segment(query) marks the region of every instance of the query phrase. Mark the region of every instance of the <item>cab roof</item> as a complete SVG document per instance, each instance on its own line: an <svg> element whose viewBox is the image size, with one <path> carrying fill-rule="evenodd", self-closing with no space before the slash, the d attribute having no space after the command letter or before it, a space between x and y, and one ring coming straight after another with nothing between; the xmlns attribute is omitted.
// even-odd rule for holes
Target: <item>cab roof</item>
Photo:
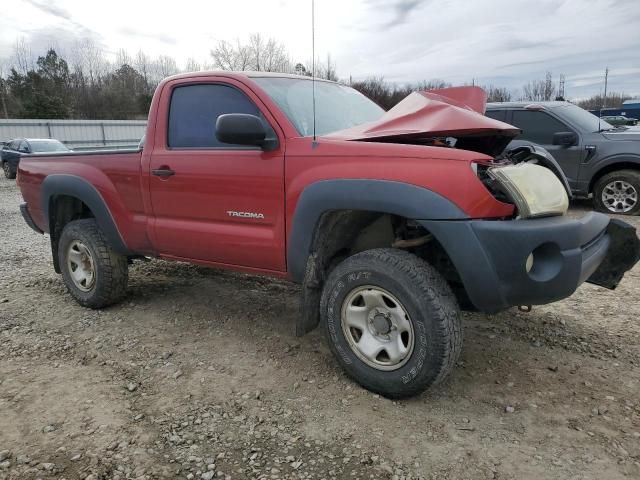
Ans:
<svg viewBox="0 0 640 480"><path fill-rule="evenodd" d="M164 80L168 80L198 77L217 76L223 76L231 78L285 78L311 81L312 77L308 76L275 72L253 71L238 71L212 70L210 71L201 71L182 73L168 77ZM331 83L338 83L333 81L316 77L315 81Z"/></svg>

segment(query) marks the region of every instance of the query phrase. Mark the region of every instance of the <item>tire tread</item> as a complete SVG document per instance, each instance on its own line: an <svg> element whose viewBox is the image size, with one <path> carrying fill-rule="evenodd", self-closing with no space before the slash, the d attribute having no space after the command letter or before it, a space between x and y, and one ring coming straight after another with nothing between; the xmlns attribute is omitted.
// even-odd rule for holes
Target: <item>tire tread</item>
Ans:
<svg viewBox="0 0 640 480"><path fill-rule="evenodd" d="M459 358L462 349L463 339L463 330L456 298L448 284L438 271L424 260L406 251L387 248L381 248L364 251L346 259L331 273L327 281L328 291L333 283L342 275L349 271L371 268L372 264L377 264L386 268L391 272L399 272L407 278L417 289L433 308L435 312L432 319L435 323L438 333L437 337L443 340L437 347L440 351L438 356L440 360L435 374L424 377L423 381L416 381L404 387L402 392L384 392L385 396L398 398L411 396L421 392L430 386L439 384L450 374ZM326 310L327 301L325 293L321 306L322 312ZM354 378L357 382L362 384L361 379ZM367 384L362 386L371 389Z"/></svg>
<svg viewBox="0 0 640 480"><path fill-rule="evenodd" d="M128 265L126 257L115 252L111 247L94 219L82 219L73 221L66 225L61 235L61 239L65 236L80 239L87 239L95 251L97 258L95 257L96 267L102 270L101 276L103 281L96 285L95 295L87 299L79 294L72 285L67 285L72 296L83 306L96 309L110 305L122 299L126 294L128 278ZM61 268L66 269L64 261L62 247L63 243L61 240L59 255Z"/></svg>

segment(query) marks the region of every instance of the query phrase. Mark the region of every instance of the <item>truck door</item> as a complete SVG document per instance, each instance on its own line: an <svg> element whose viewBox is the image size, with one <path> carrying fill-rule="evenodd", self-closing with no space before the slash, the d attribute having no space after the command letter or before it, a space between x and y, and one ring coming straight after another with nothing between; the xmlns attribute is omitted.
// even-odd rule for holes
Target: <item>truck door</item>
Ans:
<svg viewBox="0 0 640 480"><path fill-rule="evenodd" d="M572 189L576 188L580 165L585 154L584 148L581 144L580 137L575 130L548 113L540 110L513 110L511 119L506 121L523 130L522 135L517 137L518 140L528 140L541 146L549 151L561 167ZM578 137L577 145L569 146L553 145L553 135L558 132L574 132Z"/></svg>
<svg viewBox="0 0 640 480"><path fill-rule="evenodd" d="M151 236L155 247L161 256L276 271L285 271L284 176L284 138L277 124L255 95L235 80L226 79L219 82L209 80L186 84L180 81L167 84L161 93L154 138L148 167L150 198L153 215ZM267 152L258 147L223 144L214 136L217 117L228 113L245 113L260 116L278 140L278 148Z"/></svg>

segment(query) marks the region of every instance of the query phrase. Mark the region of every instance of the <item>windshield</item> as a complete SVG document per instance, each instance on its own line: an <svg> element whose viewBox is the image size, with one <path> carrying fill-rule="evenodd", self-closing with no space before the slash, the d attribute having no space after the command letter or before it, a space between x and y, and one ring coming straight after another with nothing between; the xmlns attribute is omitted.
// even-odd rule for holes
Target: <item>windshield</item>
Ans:
<svg viewBox="0 0 640 480"><path fill-rule="evenodd" d="M598 131L614 129L615 127L608 123L604 119L600 119L595 115L573 104L568 104L552 108L555 110L561 110L558 114L567 119L569 122L578 127L589 132L598 132Z"/></svg>
<svg viewBox="0 0 640 480"><path fill-rule="evenodd" d="M37 153L45 152L68 151L68 149L65 145L60 142L56 140L32 140L28 142L31 146L32 152Z"/></svg>
<svg viewBox="0 0 640 480"><path fill-rule="evenodd" d="M316 135L322 135L341 130L379 119L385 113L382 108L357 91L349 87L324 81L315 81L316 113ZM313 84L312 80L293 78L275 78L259 77L253 79L272 99L292 122L300 135L309 136L313 134Z"/></svg>

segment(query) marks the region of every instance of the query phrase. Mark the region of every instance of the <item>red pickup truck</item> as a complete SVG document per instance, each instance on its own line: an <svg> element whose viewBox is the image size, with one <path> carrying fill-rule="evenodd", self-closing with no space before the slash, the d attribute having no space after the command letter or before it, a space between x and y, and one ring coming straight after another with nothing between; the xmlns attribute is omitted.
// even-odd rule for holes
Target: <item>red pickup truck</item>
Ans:
<svg viewBox="0 0 640 480"><path fill-rule="evenodd" d="M333 353L346 372L366 388L393 398L413 395L442 380L451 371L459 355L463 339L458 306L492 313L514 306L548 303L568 296L585 280L613 289L638 259L639 241L632 226L593 212L578 220L564 217L568 204L566 180L543 150L523 147L505 154L505 146L520 132L515 127L483 116L486 98L482 89L467 87L413 93L387 113L347 85L295 76L255 73L204 72L173 76L161 82L152 101L145 140L138 150L22 156L17 179L25 202L20 209L31 228L50 235L54 267L75 299L86 307L99 308L120 300L126 293L129 262L142 257L158 257L288 279L303 285L302 310L295 329L299 336L322 324Z"/></svg>

